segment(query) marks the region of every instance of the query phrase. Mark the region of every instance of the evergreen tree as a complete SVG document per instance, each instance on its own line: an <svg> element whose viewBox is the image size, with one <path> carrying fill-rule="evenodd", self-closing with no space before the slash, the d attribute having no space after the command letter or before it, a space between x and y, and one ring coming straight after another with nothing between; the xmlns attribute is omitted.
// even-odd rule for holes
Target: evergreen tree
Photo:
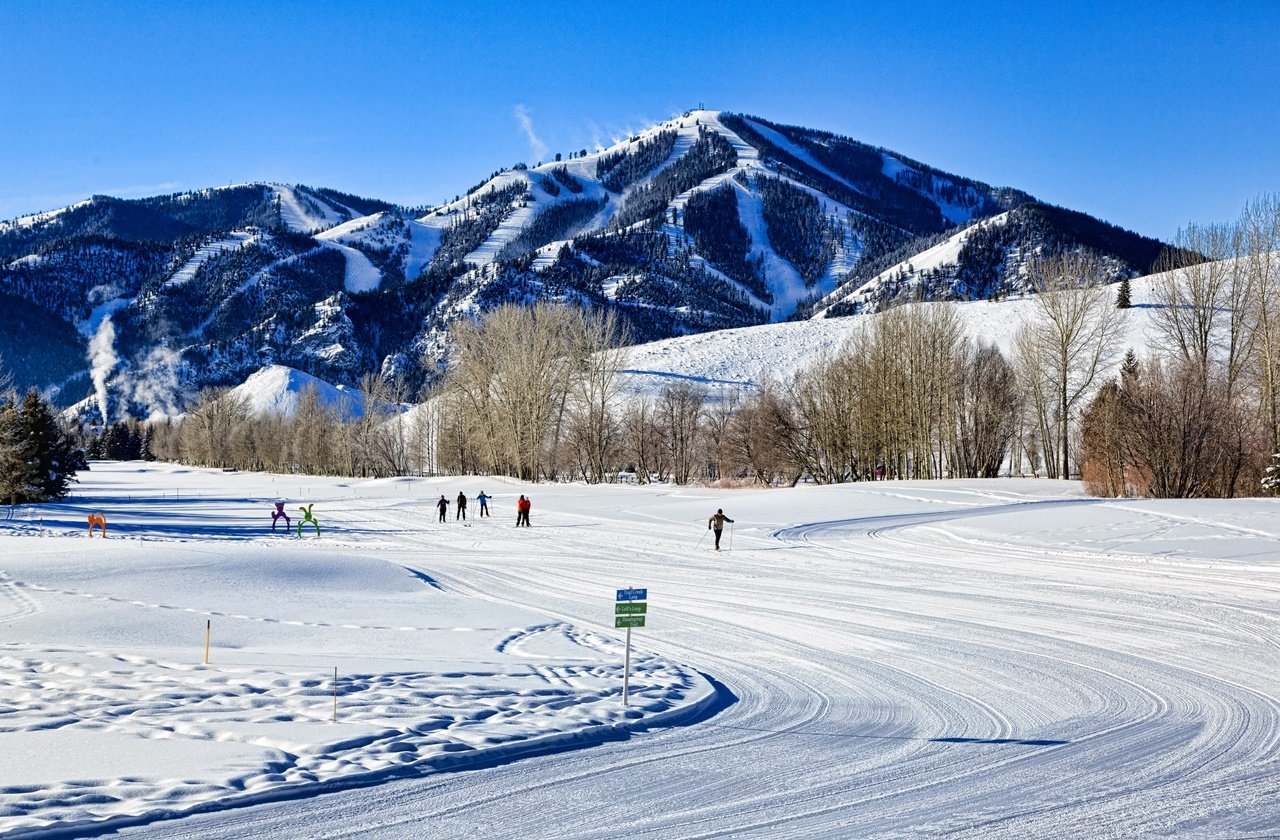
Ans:
<svg viewBox="0 0 1280 840"><path fill-rule="evenodd" d="M151 424L143 424L140 445L139 456L142 460L149 461L155 461L155 456L152 449L152 444L154 437L154 432Z"/></svg>
<svg viewBox="0 0 1280 840"><path fill-rule="evenodd" d="M20 437L25 457L16 494L21 501L32 502L55 500L65 497L82 457L71 436L58 425L49 404L33 389L27 395L17 413L17 433Z"/></svg>
<svg viewBox="0 0 1280 840"><path fill-rule="evenodd" d="M103 436L105 441L103 447L104 457L110 460L128 460L129 436L129 427L122 421L118 421L105 431Z"/></svg>
<svg viewBox="0 0 1280 840"><path fill-rule="evenodd" d="M1118 309L1126 309L1131 308L1131 296L1130 279L1125 276L1120 282L1117 294L1116 305Z"/></svg>
<svg viewBox="0 0 1280 840"><path fill-rule="evenodd" d="M34 451L30 443L23 435L16 403L10 398L0 405L0 494L11 506L26 498L28 489L31 485L31 472L34 461Z"/></svg>
<svg viewBox="0 0 1280 840"><path fill-rule="evenodd" d="M1127 383L1131 382L1138 376L1139 370L1139 362L1132 348L1127 350L1121 365L1121 370L1122 382Z"/></svg>

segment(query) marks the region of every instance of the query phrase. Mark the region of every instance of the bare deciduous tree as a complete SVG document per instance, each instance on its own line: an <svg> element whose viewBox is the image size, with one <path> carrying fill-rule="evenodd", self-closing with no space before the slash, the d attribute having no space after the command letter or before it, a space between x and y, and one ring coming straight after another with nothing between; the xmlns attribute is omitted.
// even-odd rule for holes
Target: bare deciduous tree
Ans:
<svg viewBox="0 0 1280 840"><path fill-rule="evenodd" d="M1104 284L1113 272L1100 258L1088 253L1072 252L1030 259L1026 267L1036 295L1032 318L1022 326L1016 340L1025 395L1046 444L1052 436L1055 447L1045 446L1046 467L1051 477L1069 478L1071 473L1070 448L1072 419L1080 404L1115 359L1126 311L1115 308Z"/></svg>
<svg viewBox="0 0 1280 840"><path fill-rule="evenodd" d="M975 477L990 478L998 476L1008 454L1015 434L1018 405L1016 377L1012 366L996 346L967 341L962 344L956 363L955 431L950 474L955 477Z"/></svg>

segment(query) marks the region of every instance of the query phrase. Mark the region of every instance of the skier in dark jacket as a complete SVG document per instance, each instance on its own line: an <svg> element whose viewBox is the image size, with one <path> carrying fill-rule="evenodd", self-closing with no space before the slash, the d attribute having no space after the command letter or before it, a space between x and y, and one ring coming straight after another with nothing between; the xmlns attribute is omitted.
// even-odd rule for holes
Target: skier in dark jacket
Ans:
<svg viewBox="0 0 1280 840"><path fill-rule="evenodd" d="M720 544L723 528L725 522L733 523L733 520L725 516L722 509L718 509L716 513L710 517L708 527L714 531L715 543L715 550L720 552Z"/></svg>
<svg viewBox="0 0 1280 840"><path fill-rule="evenodd" d="M457 498L455 519L466 520L466 515L467 499L464 493L460 492Z"/></svg>
<svg viewBox="0 0 1280 840"><path fill-rule="evenodd" d="M445 496L442 494L436 505L439 511L439 522L445 522L446 520L447 507L449 503Z"/></svg>

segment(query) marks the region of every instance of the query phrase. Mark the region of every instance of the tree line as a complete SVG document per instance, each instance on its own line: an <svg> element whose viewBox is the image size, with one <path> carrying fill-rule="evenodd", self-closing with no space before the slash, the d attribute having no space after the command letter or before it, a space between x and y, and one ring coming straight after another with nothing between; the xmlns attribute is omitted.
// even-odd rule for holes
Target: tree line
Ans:
<svg viewBox="0 0 1280 840"><path fill-rule="evenodd" d="M1174 497L1248 495L1277 488L1267 468L1280 448L1280 242L1280 196L1265 196L1250 203L1237 221L1228 224L1192 225L1182 230L1158 269L1153 319L1158 341L1147 359L1127 358L1118 376L1099 390L1083 415L1084 477L1090 490L1096 494Z"/></svg>

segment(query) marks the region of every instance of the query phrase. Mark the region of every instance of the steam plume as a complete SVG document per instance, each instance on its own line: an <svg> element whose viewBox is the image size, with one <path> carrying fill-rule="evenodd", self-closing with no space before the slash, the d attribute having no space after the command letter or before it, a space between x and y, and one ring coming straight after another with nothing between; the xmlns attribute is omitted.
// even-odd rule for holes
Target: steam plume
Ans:
<svg viewBox="0 0 1280 840"><path fill-rule="evenodd" d="M546 160L548 147L537 135L534 129L529 109L524 104L517 104L514 109L514 114L529 144L531 152L536 161Z"/></svg>
<svg viewBox="0 0 1280 840"><path fill-rule="evenodd" d="M118 363L118 358L114 350L115 329L109 314L103 320L89 344L89 360L91 364L91 375L94 385L97 403L105 427L109 424L107 402L106 380Z"/></svg>

